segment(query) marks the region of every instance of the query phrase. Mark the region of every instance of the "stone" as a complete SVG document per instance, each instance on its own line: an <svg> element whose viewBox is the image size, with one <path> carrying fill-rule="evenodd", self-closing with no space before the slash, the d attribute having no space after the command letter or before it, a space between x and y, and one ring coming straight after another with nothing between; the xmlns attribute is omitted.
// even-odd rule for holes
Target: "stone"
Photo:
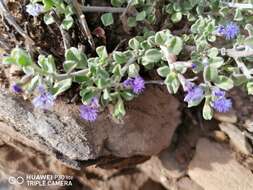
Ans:
<svg viewBox="0 0 253 190"><path fill-rule="evenodd" d="M219 125L220 129L226 133L229 136L231 144L239 151L243 153L244 154L248 155L252 153L252 149L246 138L242 132L234 125L229 123L220 123Z"/></svg>
<svg viewBox="0 0 253 190"><path fill-rule="evenodd" d="M108 117L109 113L106 111L100 114L97 121L93 123L89 123L82 120L79 115L79 106L66 104L57 100L53 111L44 112L34 109L29 101L25 101L0 88L0 120L8 126L6 130L10 129L19 133L22 137L19 141L26 142L23 138L27 139L37 145L34 147L44 147L45 153L54 155L56 152L66 158L73 160L78 160L82 161L86 160L95 159L104 156L111 155L119 157L131 157L137 155L151 156L157 154L169 146L174 132L180 121L180 113L178 110L179 104L177 100L162 89L148 87L145 92L133 101L126 105L127 111L123 124L116 123Z"/></svg>
<svg viewBox="0 0 253 190"><path fill-rule="evenodd" d="M139 190L165 190L165 188L160 184L153 181L149 179L150 180L147 180Z"/></svg>
<svg viewBox="0 0 253 190"><path fill-rule="evenodd" d="M253 120L247 119L244 124L243 126L250 132L253 132Z"/></svg>
<svg viewBox="0 0 253 190"><path fill-rule="evenodd" d="M223 145L216 143L210 141L210 140L202 138L198 142L195 155L189 166L188 174L190 178L205 190L236 190L240 189L247 190L253 190L253 175L250 170L247 169L238 163L234 157L234 155L227 145Z"/></svg>
<svg viewBox="0 0 253 190"><path fill-rule="evenodd" d="M116 169L104 169L97 167L93 166L89 166L91 167L84 168L82 172L80 172L80 180L83 185L87 186L89 190L147 190L150 188L153 190L164 190L164 188L159 184L151 180L147 175L136 168L135 167L131 167L118 170Z"/></svg>
<svg viewBox="0 0 253 190"><path fill-rule="evenodd" d="M236 123L238 119L237 118L235 111L232 111L224 113L216 112L215 111L214 117L215 119L222 122L235 123Z"/></svg>
<svg viewBox="0 0 253 190"><path fill-rule="evenodd" d="M205 190L189 178L188 177L184 177L182 178L177 182L178 188L178 190Z"/></svg>
<svg viewBox="0 0 253 190"><path fill-rule="evenodd" d="M159 155L155 156L154 156L148 161L142 164L138 165L138 169L139 168L148 176L153 180L157 182L162 184L165 188L169 189L173 186L175 186L175 181L185 175L186 171L186 168L181 165L177 161L173 152L169 152L168 150L163 150Z"/></svg>
<svg viewBox="0 0 253 190"><path fill-rule="evenodd" d="M213 130L213 135L212 135L215 140L218 141L223 142L228 141L228 137L226 135L223 131L215 130L214 132Z"/></svg>

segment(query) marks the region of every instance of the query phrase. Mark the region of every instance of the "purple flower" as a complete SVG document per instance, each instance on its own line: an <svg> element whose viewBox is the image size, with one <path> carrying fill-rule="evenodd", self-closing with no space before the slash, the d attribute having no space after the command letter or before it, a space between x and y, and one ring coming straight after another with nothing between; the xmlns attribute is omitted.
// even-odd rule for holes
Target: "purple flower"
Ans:
<svg viewBox="0 0 253 190"><path fill-rule="evenodd" d="M222 90L218 88L214 88L212 91L212 95L218 97L225 97L225 91Z"/></svg>
<svg viewBox="0 0 253 190"><path fill-rule="evenodd" d="M223 25L219 25L216 30L216 32L217 34L222 36L226 34L225 33L226 31L224 26Z"/></svg>
<svg viewBox="0 0 253 190"><path fill-rule="evenodd" d="M132 85L133 91L134 93L138 94L142 93L145 87L145 80L144 82L143 78L139 77L136 77L133 82L133 87Z"/></svg>
<svg viewBox="0 0 253 190"><path fill-rule="evenodd" d="M94 97L96 98L92 98L91 102L88 105L84 105L80 106L80 114L81 118L82 118L87 121L93 122L97 119L98 113L99 103L98 98Z"/></svg>
<svg viewBox="0 0 253 190"><path fill-rule="evenodd" d="M228 40L236 38L240 31L240 29L236 23L231 22L225 26L221 25L217 27L216 32L219 35L223 36Z"/></svg>
<svg viewBox="0 0 253 190"><path fill-rule="evenodd" d="M196 69L197 68L197 64L192 63L191 67L192 69Z"/></svg>
<svg viewBox="0 0 253 190"><path fill-rule="evenodd" d="M130 87L133 91L135 94L139 94L143 92L145 88L145 82L143 78L141 77L136 77L134 78L130 78L126 80L123 82L123 86L126 88Z"/></svg>
<svg viewBox="0 0 253 190"><path fill-rule="evenodd" d="M232 105L232 103L230 99L226 99L225 97L220 97L222 98L219 98L214 101L213 100L212 106L216 111L221 112L227 112L231 109Z"/></svg>
<svg viewBox="0 0 253 190"><path fill-rule="evenodd" d="M225 91L222 90L216 87L212 90L212 95L213 95L215 99L212 103L212 107L217 111L220 112L227 112L231 109L232 105L232 104L231 100L226 98L225 95Z"/></svg>
<svg viewBox="0 0 253 190"><path fill-rule="evenodd" d="M204 92L202 88L198 86L194 86L196 87L191 88L188 92L184 99L185 102L192 103L200 101L204 96Z"/></svg>
<svg viewBox="0 0 253 190"><path fill-rule="evenodd" d="M236 38L237 35L239 34L240 30L237 24L236 24L232 22L228 24L225 29L225 36L227 40L228 38L228 40Z"/></svg>
<svg viewBox="0 0 253 190"><path fill-rule="evenodd" d="M81 107L80 105L80 114L83 119L87 121L93 122L97 119L98 113L98 109L96 108L91 107L86 105L82 105Z"/></svg>
<svg viewBox="0 0 253 190"><path fill-rule="evenodd" d="M13 92L17 93L21 93L22 92L22 88L17 84L13 84L15 85L12 85L12 88Z"/></svg>
<svg viewBox="0 0 253 190"><path fill-rule="evenodd" d="M42 13L44 11L44 7L40 4L36 3L34 4L30 4L26 5L26 12L30 15L34 16L35 17Z"/></svg>
<svg viewBox="0 0 253 190"><path fill-rule="evenodd" d="M40 95L35 98L34 98L32 102L35 107L38 108L46 110L48 110L54 105L54 101L55 99L53 95L45 90L44 87L39 87L39 91Z"/></svg>
<svg viewBox="0 0 253 190"><path fill-rule="evenodd" d="M125 88L132 87L134 79L132 78L130 78L126 80L123 82L123 85Z"/></svg>
<svg viewBox="0 0 253 190"><path fill-rule="evenodd" d="M193 82L186 80L184 87L184 91L188 92L189 91L191 90L196 86Z"/></svg>

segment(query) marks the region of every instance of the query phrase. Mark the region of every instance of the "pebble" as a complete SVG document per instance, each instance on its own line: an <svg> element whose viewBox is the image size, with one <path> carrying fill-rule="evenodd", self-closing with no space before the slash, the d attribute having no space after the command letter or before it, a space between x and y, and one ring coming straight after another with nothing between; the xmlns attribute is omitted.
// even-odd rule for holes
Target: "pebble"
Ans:
<svg viewBox="0 0 253 190"><path fill-rule="evenodd" d="M228 141L228 137L226 135L223 131L215 130L213 133L213 137L216 141L223 142Z"/></svg>

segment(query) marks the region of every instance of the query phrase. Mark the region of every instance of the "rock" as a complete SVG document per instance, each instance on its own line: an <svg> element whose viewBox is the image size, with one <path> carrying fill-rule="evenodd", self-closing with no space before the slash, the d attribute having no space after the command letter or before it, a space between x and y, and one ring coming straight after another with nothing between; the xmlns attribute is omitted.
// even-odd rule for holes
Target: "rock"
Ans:
<svg viewBox="0 0 253 190"><path fill-rule="evenodd" d="M217 141L224 142L228 140L228 138L224 132L222 131L215 130L213 133L213 138Z"/></svg>
<svg viewBox="0 0 253 190"><path fill-rule="evenodd" d="M244 154L248 155L251 154L252 150L252 149L248 142L247 141L246 137L243 134L235 125L228 123L222 123L218 125L221 129L223 131L229 136L231 143L236 149Z"/></svg>
<svg viewBox="0 0 253 190"><path fill-rule="evenodd" d="M224 113L216 112L215 111L214 117L215 119L222 122L235 123L237 122L237 117L235 111L231 111L229 112Z"/></svg>
<svg viewBox="0 0 253 190"><path fill-rule="evenodd" d="M80 177L81 177L80 181L86 186L93 190L146 190L150 189L155 190L164 190L164 188L159 184L153 181L144 173L133 167L131 168L127 168L119 170L114 170L116 169L110 170L106 169L106 170L96 167L92 166L91 167L85 168Z"/></svg>
<svg viewBox="0 0 253 190"><path fill-rule="evenodd" d="M178 190L205 190L189 178L188 177L184 177L182 178L177 182L178 188Z"/></svg>
<svg viewBox="0 0 253 190"><path fill-rule="evenodd" d="M206 139L200 139L197 145L196 149L196 153L193 159L190 164L188 173L191 179L199 185L206 190L236 190L240 189L247 190L253 190L253 175L250 170L247 169L238 163L235 159L231 150L226 146L224 146Z"/></svg>
<svg viewBox="0 0 253 190"><path fill-rule="evenodd" d="M161 162L158 157L154 156L148 161L143 164L142 164L137 167L141 169L141 171L142 171L153 180L157 182L162 184L166 189L168 189L172 186L175 186L175 184L172 180L171 178L167 178L165 173L166 173L165 169L161 163Z"/></svg>
<svg viewBox="0 0 253 190"><path fill-rule="evenodd" d="M175 186L175 181L186 174L186 168L179 164L175 158L175 157L172 152L167 151L169 150L165 150L158 155L159 156L154 156L148 161L138 166L143 172L153 180L160 183L169 190L172 186Z"/></svg>
<svg viewBox="0 0 253 190"><path fill-rule="evenodd" d="M165 189L162 185L151 180L147 180L139 190L165 190Z"/></svg>
<svg viewBox="0 0 253 190"><path fill-rule="evenodd" d="M30 103L12 95L0 89L0 119L8 126L6 130L10 129L19 133L22 137L19 141L27 142L23 138L29 139L35 147L43 147L44 153L55 155L55 152L71 160L87 160L99 158L100 156L112 155L120 157L131 157L137 155L141 155L150 156L158 153L169 145L174 132L180 121L179 119L180 113L178 110L179 103L174 97L159 89L150 87L146 89L145 93L134 100L127 105L127 114L124 119L124 124L115 124L108 116L108 112L101 113L96 122L91 124L81 120L79 114L79 106L73 105L67 105L59 100L56 104L54 111L43 112L34 110Z"/></svg>
<svg viewBox="0 0 253 190"><path fill-rule="evenodd" d="M247 119L244 124L243 126L250 132L253 132L253 120L251 120Z"/></svg>

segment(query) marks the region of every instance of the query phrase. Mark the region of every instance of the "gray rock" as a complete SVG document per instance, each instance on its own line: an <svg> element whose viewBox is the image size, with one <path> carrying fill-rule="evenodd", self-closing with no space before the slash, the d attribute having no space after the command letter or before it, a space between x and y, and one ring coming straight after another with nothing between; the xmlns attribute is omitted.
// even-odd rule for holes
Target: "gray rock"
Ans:
<svg viewBox="0 0 253 190"><path fill-rule="evenodd" d="M235 125L228 123L222 123L220 124L219 125L220 129L226 133L229 137L232 145L239 151L247 155L251 154L252 150L252 149L248 142L247 141L246 137L243 134Z"/></svg>
<svg viewBox="0 0 253 190"><path fill-rule="evenodd" d="M95 123L88 123L80 120L78 111L80 106L72 105L67 105L59 101L57 102L53 111L44 112L33 109L32 105L27 101L25 101L8 93L0 89L0 120L8 126L5 130L13 130L22 136L21 141L25 138L31 143L48 154L52 154L59 153L68 158L74 160L86 160L99 158L100 156L112 155L120 157L130 157L136 155L153 155L158 153L169 145L173 134L180 121L179 118L180 114L178 110L179 103L174 97L156 88L147 88L144 94L134 100L127 105L128 110L123 124L117 124L110 118L107 111L102 112ZM28 142L26 139L24 142Z"/></svg>
<svg viewBox="0 0 253 190"><path fill-rule="evenodd" d="M185 175L186 171L186 168L179 164L175 158L175 155L167 150L163 150L159 155L155 156L154 156L148 161L138 166L143 172L153 180L157 182L162 184L165 187L170 190L172 187L176 189L176 183L177 179L178 179Z"/></svg>
<svg viewBox="0 0 253 190"><path fill-rule="evenodd" d="M178 188L178 190L205 190L189 178L188 177L184 177L182 178L177 182Z"/></svg>
<svg viewBox="0 0 253 190"><path fill-rule="evenodd" d="M193 159L190 164L188 173L191 179L206 190L237 190L241 189L246 190L253 190L253 175L250 170L247 169L238 163L235 159L233 153L229 150L228 146L223 146L217 143L212 142L206 139L200 139L197 145L196 149L196 153Z"/></svg>
<svg viewBox="0 0 253 190"><path fill-rule="evenodd" d="M223 113L215 112L214 117L216 120L223 122L232 123L236 123L237 121L237 117L235 111L229 111L231 112Z"/></svg>

